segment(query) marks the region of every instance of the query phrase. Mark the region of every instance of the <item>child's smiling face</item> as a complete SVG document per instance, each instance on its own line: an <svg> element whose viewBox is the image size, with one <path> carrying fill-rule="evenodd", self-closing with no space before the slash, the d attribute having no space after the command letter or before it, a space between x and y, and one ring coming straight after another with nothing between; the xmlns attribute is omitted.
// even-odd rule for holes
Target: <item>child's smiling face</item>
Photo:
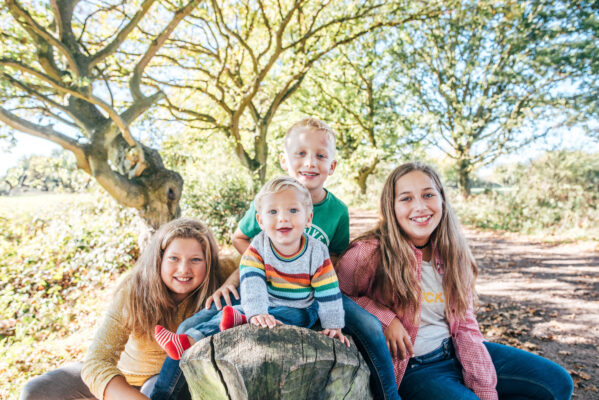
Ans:
<svg viewBox="0 0 599 400"><path fill-rule="evenodd" d="M272 193L267 195L262 199L259 212L257 214L257 221L261 228L270 239L276 250L286 255L293 254L298 251L301 243L301 238L305 228L311 225L312 213L308 213L305 206L302 201L302 196L296 189L288 188L276 193Z"/></svg>
<svg viewBox="0 0 599 400"><path fill-rule="evenodd" d="M328 176L332 175L336 167L335 152L334 146L328 133L323 131L310 128L297 128L287 139L285 145L285 150L280 157L280 161L282 168L286 170L288 174L296 179L306 187L310 192L314 203L323 200L323 187Z"/></svg>
<svg viewBox="0 0 599 400"><path fill-rule="evenodd" d="M394 207L396 220L400 226L414 245L419 246L425 245L428 241L431 235L440 223L443 205L441 195L431 178L423 172L419 171L413 171L404 175L395 182L395 203Z"/></svg>
<svg viewBox="0 0 599 400"><path fill-rule="evenodd" d="M179 302L183 300L203 282L206 276L206 261L203 249L198 240L194 238L175 238L165 249L162 257L161 268L161 277L166 286L171 291L171 295L175 302Z"/></svg>

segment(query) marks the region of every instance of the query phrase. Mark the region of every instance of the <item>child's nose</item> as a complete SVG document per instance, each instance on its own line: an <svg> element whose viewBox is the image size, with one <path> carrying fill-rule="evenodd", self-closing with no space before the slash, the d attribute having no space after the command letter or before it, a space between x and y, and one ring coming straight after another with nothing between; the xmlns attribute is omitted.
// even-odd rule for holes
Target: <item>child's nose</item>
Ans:
<svg viewBox="0 0 599 400"><path fill-rule="evenodd" d="M178 265L178 268L179 272L185 272L191 269L191 261L189 260L181 260Z"/></svg>
<svg viewBox="0 0 599 400"><path fill-rule="evenodd" d="M305 165L308 167L313 167L316 163L316 156L314 155L308 155L305 159Z"/></svg>
<svg viewBox="0 0 599 400"><path fill-rule="evenodd" d="M279 220L282 221L287 221L289 218L289 214L286 212L283 212L279 213Z"/></svg>

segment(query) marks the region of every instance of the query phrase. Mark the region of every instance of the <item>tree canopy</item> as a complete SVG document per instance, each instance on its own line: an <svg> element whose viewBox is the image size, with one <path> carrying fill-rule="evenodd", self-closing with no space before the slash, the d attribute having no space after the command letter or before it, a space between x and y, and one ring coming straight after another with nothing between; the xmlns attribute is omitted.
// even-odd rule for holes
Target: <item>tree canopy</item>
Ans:
<svg viewBox="0 0 599 400"><path fill-rule="evenodd" d="M193 1L179 7L154 1L92 4L83 1L61 0L45 3L8 0L3 5L3 37L0 55L0 73L2 77L0 120L13 129L55 142L75 155L78 166L92 176L121 204L138 209L149 224L155 227L179 215L179 201L183 183L179 174L164 167L157 151L143 144L130 129L135 121L164 96L162 90L142 84L142 80L150 63L183 18L190 14L198 3ZM150 19L151 9L161 17L157 28Z"/></svg>
<svg viewBox="0 0 599 400"><path fill-rule="evenodd" d="M111 0L100 3L81 0L53 0L47 3L24 0L7 0L2 4L0 58L1 139L19 131L53 141L74 154L79 167L92 176L121 204L138 209L149 224L155 226L178 215L183 182L178 172L165 167L158 150L169 136L189 131L205 140L221 140L215 147L236 156L257 183L265 180L273 138L273 120L279 130L292 124L280 110L308 113L322 117L339 131L338 155L352 167L355 182L365 192L367 179L382 160L394 160L420 142L436 145L456 160L463 192L468 195L470 175L477 168L544 135L547 130L538 127L586 123L589 130L597 129L598 9L593 2L578 0L574 2L491 0L436 2L412 0L352 0L344 2L250 0L236 1ZM201 148L185 150L200 154Z"/></svg>
<svg viewBox="0 0 599 400"><path fill-rule="evenodd" d="M460 6L428 22L406 25L398 34L393 52L396 63L396 81L400 83L405 94L405 110L411 118L411 131L426 135L428 142L440 148L456 161L459 175L459 185L465 195L470 194L470 176L476 167L490 163L502 155L524 146L547 133L541 126L543 120L552 120L550 127L568 123L565 107L579 92L573 93L567 87L582 71L563 61L578 51L559 44L572 37L571 29L563 29L565 15L560 14L552 2L536 1L523 3L509 0L500 2L494 1L462 2Z"/></svg>
<svg viewBox="0 0 599 400"><path fill-rule="evenodd" d="M436 15L446 7L437 2L367 0L363 1L331 2L294 0L285 2L271 1L218 3L214 1L201 3L197 10L184 22L185 28L177 31L169 43L168 62L180 73L155 80L157 84L168 85L167 102L171 120L192 124L200 131L219 130L229 138L235 153L243 165L261 181L265 178L268 161L268 144L269 128L281 105L293 95L303 83L308 72L322 58L370 33L380 32L385 28L402 25L412 20L425 20Z"/></svg>
<svg viewBox="0 0 599 400"><path fill-rule="evenodd" d="M55 142L75 155L78 166L92 176L121 204L138 209L149 224L155 226L178 215L183 182L179 174L164 167L159 153L147 145L148 132L157 134L158 145L164 132L156 132L155 123L161 120L186 124L202 132L218 130L226 134L243 166L263 180L266 172L268 151L268 128L280 105L295 92L314 63L334 49L345 45L374 30L436 15L441 7L436 2L359 0L342 3L304 0L223 2L209 1L113 1L100 4L76 0L54 0L48 4L30 1L7 0L3 5L2 23L5 27L0 55L0 73L2 77L0 120L13 129ZM158 104L163 111L154 113Z"/></svg>

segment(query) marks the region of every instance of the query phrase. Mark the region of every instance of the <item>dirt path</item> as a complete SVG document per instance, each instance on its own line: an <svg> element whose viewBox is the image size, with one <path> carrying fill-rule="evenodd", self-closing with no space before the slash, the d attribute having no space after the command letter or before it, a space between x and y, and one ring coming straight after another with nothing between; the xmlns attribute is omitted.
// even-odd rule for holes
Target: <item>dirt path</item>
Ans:
<svg viewBox="0 0 599 400"><path fill-rule="evenodd" d="M518 237L513 238L490 232L482 232L468 229L466 233L480 268L477 288L480 298L480 305L477 316L485 337L491 341L506 344L527 350L558 362L570 372L576 384L573 399L599 399L599 253L586 250L574 244L552 245L530 242ZM376 224L376 212L356 210L351 210L350 215L352 237Z"/></svg>

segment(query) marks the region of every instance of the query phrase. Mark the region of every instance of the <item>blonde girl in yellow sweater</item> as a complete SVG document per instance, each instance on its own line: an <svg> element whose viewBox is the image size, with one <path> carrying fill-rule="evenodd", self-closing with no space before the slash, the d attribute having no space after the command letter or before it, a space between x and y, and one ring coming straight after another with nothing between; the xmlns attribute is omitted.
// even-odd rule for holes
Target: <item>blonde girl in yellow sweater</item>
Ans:
<svg viewBox="0 0 599 400"><path fill-rule="evenodd" d="M181 322L201 309L206 298L217 289L218 250L214 237L207 227L201 223L190 219L177 219L162 226L154 235L132 270L116 288L111 304L89 348L84 363L70 364L35 378L26 384L20 399L147 399L152 390L154 381L167 355L154 339L154 327L159 324L174 330Z"/></svg>

